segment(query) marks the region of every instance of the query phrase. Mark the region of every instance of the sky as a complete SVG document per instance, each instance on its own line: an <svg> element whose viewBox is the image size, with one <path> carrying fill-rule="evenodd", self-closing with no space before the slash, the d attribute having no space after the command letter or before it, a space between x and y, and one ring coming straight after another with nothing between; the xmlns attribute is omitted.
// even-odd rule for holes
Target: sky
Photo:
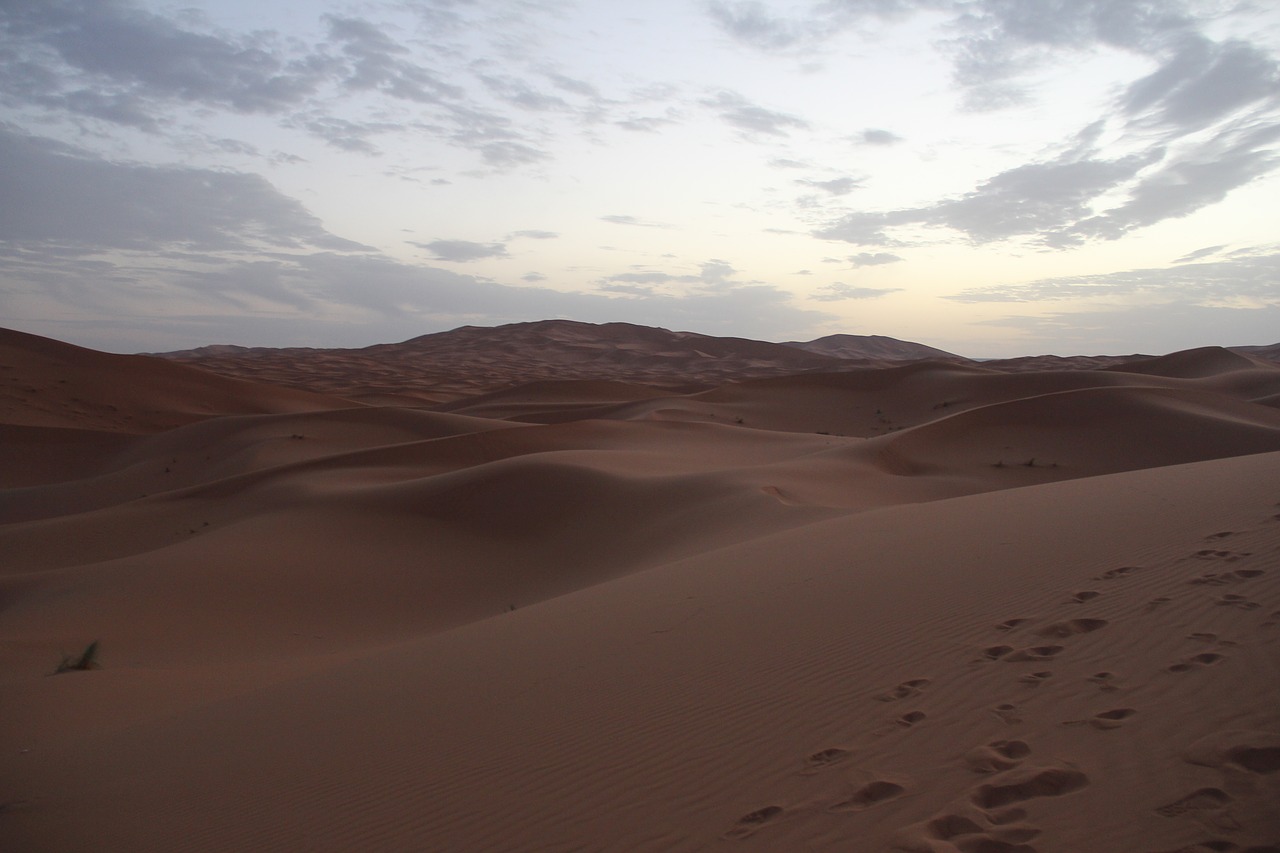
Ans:
<svg viewBox="0 0 1280 853"><path fill-rule="evenodd" d="M833 333L893 335L970 356L1162 353L1199 346L1280 342L1280 7L1270 2L1143 0L626 0L0 0L0 325L113 352L165 351L207 345L354 347L453 329L555 318L636 324L764 340L808 340Z"/></svg>

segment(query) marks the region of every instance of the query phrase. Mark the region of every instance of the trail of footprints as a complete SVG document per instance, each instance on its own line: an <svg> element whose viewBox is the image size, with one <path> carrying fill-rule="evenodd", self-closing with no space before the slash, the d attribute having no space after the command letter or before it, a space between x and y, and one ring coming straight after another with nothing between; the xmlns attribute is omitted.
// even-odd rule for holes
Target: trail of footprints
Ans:
<svg viewBox="0 0 1280 853"><path fill-rule="evenodd" d="M903 830L893 848L907 853L935 851L934 841L945 841L963 853L1037 853L1029 844L1041 831L1026 821L1027 811L1018 805L1037 798L1064 796L1090 785L1086 773L1058 762L1040 766L1031 762L1032 746L1020 739L997 739L969 750L962 759L968 769L989 778L941 813ZM1108 619L1077 617L1053 621L1030 632L1039 642L1019 647L1009 643L987 646L977 662L1030 663L1051 661L1063 653L1071 639L1107 628ZM884 778L866 782L846 796L825 806L828 813L862 812L907 794L905 785ZM1206 786L1155 810L1162 817L1215 813L1230 805L1232 797L1220 788ZM1274 746L1232 745L1222 759L1250 772L1271 773L1280 770L1280 735ZM743 815L723 837L742 840L787 816L787 809L774 803ZM1081 726L1103 731L1118 729L1140 712L1133 707L1104 709L1086 718L1061 722L1065 726ZM1266 574L1264 570L1250 568L1204 573L1186 582L1191 585L1218 587L1241 583ZM1230 841L1211 839L1194 846L1151 853L1200 853L1207 850L1228 853L1280 853L1280 845L1241 847ZM910 678L871 697L878 702L893 703L921 696L932 682L927 678ZM854 758L853 750L831 746L806 757L803 772L814 773ZM1204 651L1171 663L1165 670L1176 675L1216 665L1226 658L1220 651ZM1200 549L1189 555L1191 559L1231 563L1252 554L1220 549ZM1213 604L1251 611L1262 606L1239 593L1222 593ZM1103 693L1119 690L1116 673L1101 670L1085 679ZM1020 706L1005 702L990 708L1007 725L1023 722ZM1016 616L994 625L994 630L1008 634L1021 633L1037 620ZM1013 679L1021 686L1036 687L1054 677L1049 669L1021 673ZM1191 632L1186 638L1222 649L1237 645L1211 632ZM1116 581L1143 570L1139 566L1121 566L1094 576L1094 582ZM1099 599L1104 593L1091 588L1074 592L1065 603L1078 606ZM926 719L925 711L910 710L897 717L893 724L908 729ZM1262 627L1280 627L1280 609L1270 613ZM1148 613L1173 599L1161 595L1145 605ZM1235 534L1224 530L1205 538L1219 541Z"/></svg>

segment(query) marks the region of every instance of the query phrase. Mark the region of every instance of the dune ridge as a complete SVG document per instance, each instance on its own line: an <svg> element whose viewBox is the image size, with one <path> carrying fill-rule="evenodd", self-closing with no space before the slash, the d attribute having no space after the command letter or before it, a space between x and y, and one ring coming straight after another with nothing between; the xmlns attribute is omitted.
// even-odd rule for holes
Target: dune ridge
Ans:
<svg viewBox="0 0 1280 853"><path fill-rule="evenodd" d="M5 337L4 364L25 372L0 413L0 756L0 848L20 850L829 850L1171 853L1280 850L1280 408L1280 365L1215 347L1145 361L1131 369L1014 371L934 359L904 365L672 385L588 375L600 329L540 327L581 348L569 375L430 403L414 375L398 388L385 373L379 394L413 406L373 405L223 377L152 358L111 356L16 334ZM499 363L520 357L526 327L507 350L496 331L473 332L476 353ZM59 661L97 642L99 667L53 675ZM96 382L96 409L70 410L70 384ZM632 349L628 364L676 356Z"/></svg>

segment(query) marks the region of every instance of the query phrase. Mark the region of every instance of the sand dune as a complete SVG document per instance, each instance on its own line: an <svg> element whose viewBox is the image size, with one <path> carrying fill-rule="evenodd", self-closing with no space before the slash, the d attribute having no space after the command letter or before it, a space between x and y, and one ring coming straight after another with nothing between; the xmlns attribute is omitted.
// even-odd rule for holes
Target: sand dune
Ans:
<svg viewBox="0 0 1280 853"><path fill-rule="evenodd" d="M427 407L369 406L11 335L4 360L46 384L7 398L0 435L0 849L41 851L412 850L851 850L1165 853L1280 850L1280 410L1280 365L1211 348L1145 362L1144 370L1005 371L944 362L741 380L704 390L593 379L529 383ZM95 375L97 408L74 415L36 397ZM474 355L517 373L524 345L477 334ZM50 675L97 640L99 668ZM426 400L412 375L400 389L384 375L386 399ZM601 339L572 325L550 330L581 351ZM666 359L668 338L617 359Z"/></svg>

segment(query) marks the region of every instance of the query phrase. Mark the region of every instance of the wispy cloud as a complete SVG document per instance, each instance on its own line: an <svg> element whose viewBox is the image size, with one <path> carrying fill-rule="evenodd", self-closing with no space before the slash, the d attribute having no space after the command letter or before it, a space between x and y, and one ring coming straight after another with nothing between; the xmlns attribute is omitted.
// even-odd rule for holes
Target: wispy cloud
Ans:
<svg viewBox="0 0 1280 853"><path fill-rule="evenodd" d="M672 228L673 226L663 223L644 220L631 215L624 215L612 214L599 217L600 220L606 222L617 225L652 228Z"/></svg>
<svg viewBox="0 0 1280 853"><path fill-rule="evenodd" d="M902 288L880 288L862 287L839 282L826 285L808 298L813 300L829 302L849 300L862 300L879 298L897 292L902 292Z"/></svg>
<svg viewBox="0 0 1280 853"><path fill-rule="evenodd" d="M749 138L760 136L785 137L790 131L807 129L810 125L805 119L791 114L765 108L751 102L738 93L722 90L713 97L704 100L701 104L712 109L721 120L737 129Z"/></svg>
<svg viewBox="0 0 1280 853"><path fill-rule="evenodd" d="M484 243L462 240L436 240L425 243L414 243L412 244L431 251L433 259L452 262L467 262L488 259L509 257L504 243Z"/></svg>

